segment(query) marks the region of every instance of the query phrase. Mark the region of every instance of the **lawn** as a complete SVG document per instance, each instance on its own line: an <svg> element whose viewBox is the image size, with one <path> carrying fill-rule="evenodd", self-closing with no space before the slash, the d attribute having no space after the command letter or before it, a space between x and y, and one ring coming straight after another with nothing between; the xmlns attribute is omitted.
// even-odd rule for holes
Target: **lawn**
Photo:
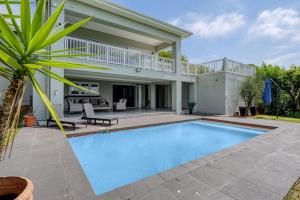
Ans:
<svg viewBox="0 0 300 200"><path fill-rule="evenodd" d="M294 122L300 123L300 118L295 118L287 117L279 116L279 118L277 119L276 116L272 115L257 115L256 118L259 119L264 119L277 120L283 121Z"/></svg>

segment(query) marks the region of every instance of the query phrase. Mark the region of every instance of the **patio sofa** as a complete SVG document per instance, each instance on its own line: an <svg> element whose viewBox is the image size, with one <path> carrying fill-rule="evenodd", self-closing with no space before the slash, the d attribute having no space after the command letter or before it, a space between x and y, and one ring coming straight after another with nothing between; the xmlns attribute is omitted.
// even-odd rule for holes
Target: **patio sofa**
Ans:
<svg viewBox="0 0 300 200"><path fill-rule="evenodd" d="M90 103L92 104L94 110L97 111L109 111L111 108L108 101L107 100L103 98L98 98L100 99L90 99Z"/></svg>

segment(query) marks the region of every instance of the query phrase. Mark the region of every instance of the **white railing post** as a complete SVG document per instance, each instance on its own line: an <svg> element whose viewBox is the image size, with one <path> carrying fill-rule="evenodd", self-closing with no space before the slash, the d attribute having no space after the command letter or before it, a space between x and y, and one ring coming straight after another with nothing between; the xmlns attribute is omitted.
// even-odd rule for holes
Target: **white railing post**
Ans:
<svg viewBox="0 0 300 200"><path fill-rule="evenodd" d="M86 46L85 44L86 48L86 54L89 54L88 42L86 41L85 40ZM89 60L89 56L86 56L86 59Z"/></svg>
<svg viewBox="0 0 300 200"><path fill-rule="evenodd" d="M126 64L125 62L127 61L125 61L126 57L125 53L126 53L124 49L123 51L123 66L127 65Z"/></svg>
<svg viewBox="0 0 300 200"><path fill-rule="evenodd" d="M106 49L105 54L106 63L108 63L108 56L109 58L108 53L108 46L106 44L105 49Z"/></svg>

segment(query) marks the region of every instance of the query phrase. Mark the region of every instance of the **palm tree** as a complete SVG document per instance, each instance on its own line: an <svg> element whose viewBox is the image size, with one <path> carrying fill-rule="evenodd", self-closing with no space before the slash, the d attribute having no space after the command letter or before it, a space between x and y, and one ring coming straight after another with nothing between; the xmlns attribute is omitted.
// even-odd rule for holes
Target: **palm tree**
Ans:
<svg viewBox="0 0 300 200"><path fill-rule="evenodd" d="M45 75L51 78L81 89L86 90L85 88L81 87L51 71L49 67L60 68L92 68L106 70L106 68L60 61L54 58L66 57L89 56L86 54L66 54L64 53L75 49L66 49L51 51L47 48L51 45L89 21L91 17L78 22L64 29L64 25L60 25L59 27L54 29L54 26L64 6L64 1L60 5L52 15L45 21L46 0L39 0L32 19L30 9L30 0L22 0L18 1L12 0L0 0L0 5L6 6L7 14L0 13L0 76L10 81L10 84L6 92L2 107L0 109L0 160L4 156L9 145L13 140L16 135L21 106L27 81L30 81L42 100L62 131L63 127L59 120L59 118L47 96L42 89L35 77L35 74L40 73ZM10 4L20 4L20 16L14 15ZM20 20L19 24L16 19Z"/></svg>

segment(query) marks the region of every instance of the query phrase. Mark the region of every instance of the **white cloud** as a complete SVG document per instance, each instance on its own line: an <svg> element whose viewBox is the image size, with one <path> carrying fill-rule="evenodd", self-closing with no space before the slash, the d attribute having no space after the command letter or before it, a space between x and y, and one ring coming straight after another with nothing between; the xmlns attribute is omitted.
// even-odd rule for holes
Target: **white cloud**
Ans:
<svg viewBox="0 0 300 200"><path fill-rule="evenodd" d="M177 26L181 26L191 31L196 35L202 37L218 37L226 35L233 32L237 30L245 24L245 20L243 15L236 13L232 13L224 14L212 17L205 16L203 17L196 13L190 13L185 16L186 17L180 18L174 18L168 21L172 24Z"/></svg>
<svg viewBox="0 0 300 200"><path fill-rule="evenodd" d="M174 25L175 26L179 26L181 22L181 18L177 17L178 18L173 18L169 20L168 19L168 23Z"/></svg>
<svg viewBox="0 0 300 200"><path fill-rule="evenodd" d="M257 18L255 22L249 29L249 34L256 36L265 37L270 37L274 39L289 39L292 41L296 42L300 42L300 19L299 15L297 11L292 9L284 9L279 7L273 10L266 10L260 13Z"/></svg>
<svg viewBox="0 0 300 200"><path fill-rule="evenodd" d="M269 64L274 64L282 66L288 67L293 64L298 65L300 64L300 52L292 52L294 53L289 53L278 55L275 56L271 58L266 60L265 62Z"/></svg>

